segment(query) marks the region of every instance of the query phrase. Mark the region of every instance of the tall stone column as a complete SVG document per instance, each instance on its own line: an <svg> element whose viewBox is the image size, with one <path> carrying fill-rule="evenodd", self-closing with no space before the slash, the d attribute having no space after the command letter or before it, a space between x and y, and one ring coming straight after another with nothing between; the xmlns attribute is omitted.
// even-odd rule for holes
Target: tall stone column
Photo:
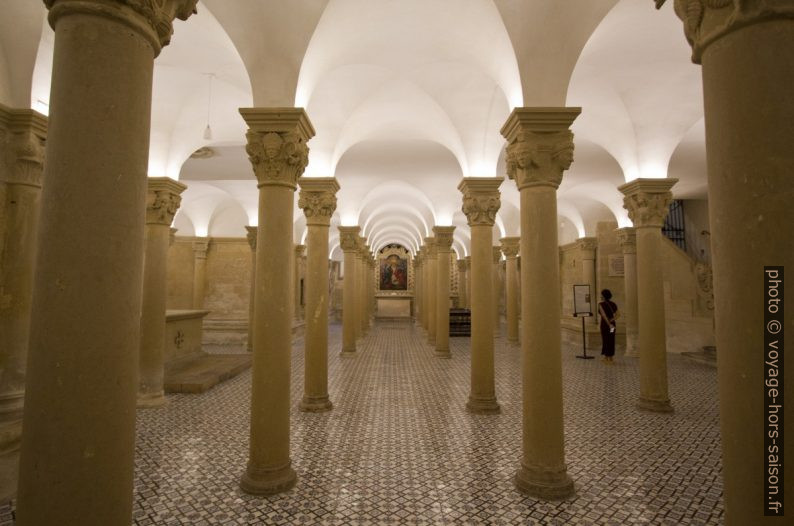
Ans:
<svg viewBox="0 0 794 526"><path fill-rule="evenodd" d="M308 229L307 240L307 263L305 287L306 297L306 317L304 395L300 405L301 411L320 412L332 409L332 404L328 395L328 274L328 249L330 220L336 208L336 193L339 189L339 185L335 178L311 178L301 177L299 183L301 188L298 206L303 209Z"/></svg>
<svg viewBox="0 0 794 526"><path fill-rule="evenodd" d="M501 178L466 178L457 186L463 195L462 211L466 215L471 233L471 287L470 291L471 311L471 387L467 405L468 412L491 414L501 411L495 395L494 361L494 329L493 254L492 245L493 227L496 215L501 205L499 187L504 180Z"/></svg>
<svg viewBox="0 0 794 526"><path fill-rule="evenodd" d="M562 387L559 267L557 229L557 192L563 173L573 161L573 135L568 129L580 112L580 108L515 108L500 132L507 140L507 173L519 188L521 222L520 229L522 326L521 332L523 410L523 457L514 481L521 492L541 498L563 498L574 493L573 481L568 475L565 461Z"/></svg>
<svg viewBox="0 0 794 526"><path fill-rule="evenodd" d="M293 251L293 219L294 191L308 161L307 141L314 135L314 130L304 110L300 108L241 108L240 112L248 125L246 150L258 181L259 191L257 245L262 250L257 250L254 342L251 407L250 450L247 468L241 479L241 488L248 493L261 495L279 493L289 489L296 483L296 475L291 466L290 453L290 380L294 291L291 287Z"/></svg>
<svg viewBox="0 0 794 526"><path fill-rule="evenodd" d="M506 308L507 342L516 343L519 341L518 324L518 289L517 276L518 272L517 259L519 251L520 237L507 237L500 239L502 251L506 259L505 284Z"/></svg>
<svg viewBox="0 0 794 526"><path fill-rule="evenodd" d="M293 276L292 281L294 298L293 300L294 310L293 314L296 321L300 321L304 319L303 307L301 304L301 286L300 282L303 275L302 268L306 250L306 246L301 244L295 244L294 249Z"/></svg>
<svg viewBox="0 0 794 526"><path fill-rule="evenodd" d="M640 388L639 409L662 412L673 412L668 393L664 296L663 285L662 244L662 229L672 198L671 189L678 179L637 179L618 188L625 195L624 204L636 230L637 256L637 276Z"/></svg>
<svg viewBox="0 0 794 526"><path fill-rule="evenodd" d="M18 450L21 433L31 309L31 295L34 278L36 241L47 125L47 119L33 110L13 109L0 105L0 199L0 343L0 430L0 455Z"/></svg>
<svg viewBox="0 0 794 526"><path fill-rule="evenodd" d="M195 238L192 245L194 256L193 291L193 309L203 309L206 289L206 267L207 255L210 242L208 238Z"/></svg>
<svg viewBox="0 0 794 526"><path fill-rule="evenodd" d="M451 358L449 346L449 308L450 286L450 257L453 240L454 226L434 226L433 231L435 235L437 259L436 290L436 335L435 350L436 356L443 358Z"/></svg>
<svg viewBox="0 0 794 526"><path fill-rule="evenodd" d="M129 524L132 519L133 465L143 262L144 226L151 105L153 59L170 39L174 17L185 19L194 11L196 0L166 0L147 7L139 3L45 0L55 35L49 120L41 204L32 305L17 510L17 525L70 524L94 525Z"/></svg>
<svg viewBox="0 0 794 526"><path fill-rule="evenodd" d="M499 273L502 254L500 247L496 247L492 247L493 269L492 273L493 287L492 289L494 297L493 304L493 310L495 317L494 326L495 334L501 334L501 319L500 304L502 288Z"/></svg>
<svg viewBox="0 0 794 526"><path fill-rule="evenodd" d="M638 307L637 286L637 262L636 231L632 226L618 229L619 243L622 249L624 260L625 306L621 310L623 322L626 328L626 350L625 355L631 357L638 357L638 338L637 311Z"/></svg>
<svg viewBox="0 0 794 526"><path fill-rule="evenodd" d="M591 297L591 307L594 315L588 320L588 323L598 325L600 322L597 310L600 296L600 292L597 289L595 266L596 250L598 245L597 238L591 237L584 237L577 240L581 256L582 278L582 282L589 285Z"/></svg>
<svg viewBox="0 0 794 526"><path fill-rule="evenodd" d="M255 318L254 313L255 300L256 260L256 254L257 226L246 226L247 235L247 239L252 252L251 273L250 283L249 306L248 341L247 339L246 350L253 353L253 344L254 322Z"/></svg>
<svg viewBox="0 0 794 526"><path fill-rule="evenodd" d="M471 277L472 273L471 260L471 256L465 256L466 266L466 274L465 278L466 282L467 298L466 308L469 309L471 308L471 284L472 280Z"/></svg>
<svg viewBox="0 0 794 526"><path fill-rule="evenodd" d="M425 240L428 252L427 257L429 263L428 274L427 300L428 310L428 344L435 346L436 334L437 328L436 324L437 310L436 312L437 296L437 264L436 239L428 236Z"/></svg>
<svg viewBox="0 0 794 526"><path fill-rule="evenodd" d="M342 356L354 356L356 352L357 328L359 327L356 303L357 279L357 259L359 226L339 226L340 244L344 254L343 307Z"/></svg>
<svg viewBox="0 0 794 526"><path fill-rule="evenodd" d="M702 65L715 307L716 345L720 355L718 368L726 526L780 524L786 520L778 516L764 516L765 511L773 514L771 499L764 495L765 473L761 459L766 449L760 424L767 419L763 389L768 349L763 347L765 329L764 266L794 267L794 209L791 204L794 163L790 139L794 134L794 68L790 67L794 58L794 3L782 1L760 0L753 2L707 2L701 13L675 2L676 12L684 21L684 32L693 49L693 61ZM789 283L785 293L788 304L782 326L794 328L793 288ZM788 491L775 500L784 502L786 517L794 511L794 491ZM794 385L789 367L789 380L779 394L791 403L794 398ZM794 463L789 459L779 480L794 481ZM644 339L640 324L640 355ZM638 233L638 260L642 256Z"/></svg>
<svg viewBox="0 0 794 526"><path fill-rule="evenodd" d="M466 284L466 259L458 259L456 263L458 270L458 283L459 291L458 304L458 308L466 308L467 302L467 296L468 294Z"/></svg>
<svg viewBox="0 0 794 526"><path fill-rule="evenodd" d="M422 326L427 332L429 329L429 288L431 284L430 281L430 250L427 244L423 244L421 249L423 254L422 269L422 283L423 287L421 299Z"/></svg>
<svg viewBox="0 0 794 526"><path fill-rule="evenodd" d="M423 261L423 254L418 250L414 258L414 294L413 303L414 317L420 324L423 313L421 309L421 302L423 282L422 283Z"/></svg>
<svg viewBox="0 0 794 526"><path fill-rule="evenodd" d="M148 178L148 187L146 207L146 225L140 336L139 383L137 406L142 408L159 407L166 403L164 392L164 366L166 315L167 277L167 264L170 235L170 226L181 202L180 195L188 186L166 177Z"/></svg>
<svg viewBox="0 0 794 526"><path fill-rule="evenodd" d="M357 302L360 336L363 337L367 335L368 331L367 301L367 262L366 260L367 256L366 239L360 236L359 241L358 264L358 278L357 282L358 286Z"/></svg>
<svg viewBox="0 0 794 526"><path fill-rule="evenodd" d="M370 251L368 258L368 284L369 282L368 291L368 304L369 312L368 321L371 327L375 314L375 308L376 304L375 301L376 288L374 276L376 266L374 254Z"/></svg>

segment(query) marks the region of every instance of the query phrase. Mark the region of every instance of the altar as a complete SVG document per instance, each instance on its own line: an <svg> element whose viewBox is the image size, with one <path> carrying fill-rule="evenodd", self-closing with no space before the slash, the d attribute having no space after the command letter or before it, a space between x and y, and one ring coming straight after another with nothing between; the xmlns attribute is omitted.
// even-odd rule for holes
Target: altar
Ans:
<svg viewBox="0 0 794 526"><path fill-rule="evenodd" d="M380 293L376 295L377 304L376 315L377 318L409 318L412 316L413 296L411 295L390 293Z"/></svg>

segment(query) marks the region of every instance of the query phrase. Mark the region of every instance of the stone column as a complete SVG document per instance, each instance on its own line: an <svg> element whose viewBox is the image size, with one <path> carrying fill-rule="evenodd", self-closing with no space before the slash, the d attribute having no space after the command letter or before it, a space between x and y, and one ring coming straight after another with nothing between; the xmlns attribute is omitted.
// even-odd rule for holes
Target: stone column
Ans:
<svg viewBox="0 0 794 526"><path fill-rule="evenodd" d="M631 357L638 357L638 337L637 314L638 305L637 292L637 262L636 231L632 226L618 229L619 242L622 249L624 261L625 305L621 310L622 320L626 328L626 350L625 355Z"/></svg>
<svg viewBox="0 0 794 526"><path fill-rule="evenodd" d="M637 256L637 279L640 385L639 409L662 412L673 412L668 395L664 294L663 287L662 236L661 230L672 199L671 189L678 179L637 179L618 188L625 196L624 206L627 210L636 230Z"/></svg>
<svg viewBox="0 0 794 526"><path fill-rule="evenodd" d="M248 340L246 346L247 352L253 352L253 340L255 315L254 314L255 299L256 261L256 256L257 226L246 226L247 235L247 239L252 252L251 273L250 283L249 304Z"/></svg>
<svg viewBox="0 0 794 526"><path fill-rule="evenodd" d="M36 240L47 124L47 119L33 110L13 109L0 105L0 179L0 343L0 438L0 455L18 450L21 433L31 309L31 295L34 278Z"/></svg>
<svg viewBox="0 0 794 526"><path fill-rule="evenodd" d="M362 337L366 336L368 332L367 300L367 262L366 260L367 256L366 239L360 236L359 241L358 264L358 281L357 279L358 288L357 301L360 336Z"/></svg>
<svg viewBox="0 0 794 526"><path fill-rule="evenodd" d="M428 245L424 244L421 249L423 254L422 269L422 293L421 300L422 326L427 332L429 329L429 288L431 284L429 275L430 269L430 251Z"/></svg>
<svg viewBox="0 0 794 526"><path fill-rule="evenodd" d="M468 411L474 413L498 413L500 409L495 393L494 364L494 324L493 260L492 239L495 217L501 205L499 187L504 180L501 178L464 178L457 188L463 193L462 211L466 215L471 233L471 287L470 291L471 311L471 388L467 406Z"/></svg>
<svg viewBox="0 0 794 526"><path fill-rule="evenodd" d="M259 190L257 245L261 250L257 250L254 342L251 407L250 454L246 470L241 479L241 488L248 493L261 495L279 493L289 489L296 483L296 475L291 466L290 453L290 380L294 291L291 287L293 251L293 219L294 191L308 161L307 141L314 135L314 130L304 110L300 108L241 108L240 112L248 125L246 150L258 181Z"/></svg>
<svg viewBox="0 0 794 526"><path fill-rule="evenodd" d="M423 313L421 307L422 288L423 256L418 250L414 258L414 296L413 301L414 317L420 324Z"/></svg>
<svg viewBox="0 0 794 526"><path fill-rule="evenodd" d="M502 251L506 259L505 284L506 308L507 341L511 343L518 343L519 339L518 326L518 303L519 299L518 292L517 274L518 274L517 258L519 251L520 237L507 237L500 239Z"/></svg>
<svg viewBox="0 0 794 526"><path fill-rule="evenodd" d="M206 266L207 254L210 242L208 238L195 238L192 245L194 256L193 291L193 309L203 309L206 286Z"/></svg>
<svg viewBox="0 0 794 526"><path fill-rule="evenodd" d="M790 140L794 134L794 104L791 87L794 83L794 48L794 3L782 1L760 0L753 2L707 2L702 13L676 3L676 13L685 20L684 31L693 49L693 62L702 64L715 307L716 345L720 355L718 368L726 526L786 523L781 516L764 516L765 511L774 512L764 490L762 454L765 450L761 422L765 420L763 381L768 349L764 349L764 266L794 267L794 209L791 205L794 159ZM788 304L782 322L791 335L794 319L791 279L785 292ZM776 500L784 503L786 517L794 511L794 491L788 490ZM790 485L794 479L794 463L789 459L780 475ZM794 398L794 382L790 378L779 394L791 403ZM640 354L644 353L642 327L640 323ZM642 255L638 232L638 273Z"/></svg>
<svg viewBox="0 0 794 526"><path fill-rule="evenodd" d="M437 260L436 287L436 333L435 350L436 356L443 358L451 358L449 346L449 308L450 286L450 257L453 238L454 226L434 226L433 231L435 235Z"/></svg>
<svg viewBox="0 0 794 526"><path fill-rule="evenodd" d="M517 488L525 494L547 499L566 497L574 492L573 480L568 475L565 461L562 388L559 267L557 229L557 192L563 173L573 161L573 135L568 128L581 111L577 108L515 108L500 133L507 139L507 173L515 181L520 192L521 238L520 242L522 322L521 332L523 410L523 456L515 480Z"/></svg>
<svg viewBox="0 0 794 526"><path fill-rule="evenodd" d="M33 290L17 512L17 525L68 524L94 525L129 524L132 520L133 462L143 264L144 222L151 105L153 59L171 38L173 17L185 19L193 12L196 0L166 0L149 7L130 2L76 2L45 0L54 34L54 54L46 158Z"/></svg>
<svg viewBox="0 0 794 526"><path fill-rule="evenodd" d="M428 272L427 300L428 320L427 335L429 344L435 346L436 334L437 327L436 324L437 311L436 313L437 295L437 263L436 240L430 236L424 239L427 245Z"/></svg>
<svg viewBox="0 0 794 526"><path fill-rule="evenodd" d="M468 294L466 284L466 259L458 259L456 263L458 270L458 283L459 291L458 308L466 308L467 302L467 296Z"/></svg>
<svg viewBox="0 0 794 526"><path fill-rule="evenodd" d="M597 238L591 237L584 237L577 240L581 255L582 275L582 283L590 285L590 291L591 307L593 315L587 322L598 325L600 322L598 315L598 304L600 300L600 293L597 289L595 266L596 250L598 245Z"/></svg>
<svg viewBox="0 0 794 526"><path fill-rule="evenodd" d="M301 290L300 281L303 274L302 271L302 264L306 249L306 246L301 244L296 244L294 247L294 251L293 274L292 280L294 297L293 301L294 307L294 320L299 321L304 319L303 307L301 304Z"/></svg>
<svg viewBox="0 0 794 526"><path fill-rule="evenodd" d="M328 245L330 220L336 208L336 193L339 189L339 185L335 178L310 178L302 177L299 182L301 188L298 206L303 209L308 229L307 240L307 265L305 285L306 299L306 314L304 396L300 405L301 411L320 412L332 409L332 404L328 395L328 266Z"/></svg>
<svg viewBox="0 0 794 526"><path fill-rule="evenodd" d="M465 278L466 282L467 298L466 308L469 309L471 308L471 283L472 281L471 276L472 272L471 261L471 256L465 256L466 266L466 274Z"/></svg>
<svg viewBox="0 0 794 526"><path fill-rule="evenodd" d="M170 235L170 226L181 202L180 195L188 186L166 177L148 178L148 187L146 207L146 226L140 335L139 384L137 405L142 408L159 407L166 403L164 392L164 366L167 283L167 264Z"/></svg>
<svg viewBox="0 0 794 526"><path fill-rule="evenodd" d="M494 326L495 334L501 334L501 315L500 311L501 289L501 283L499 273L499 269L502 255L500 247L492 247L493 268L492 273L493 286L492 288L494 297L493 304L493 310L495 317Z"/></svg>
<svg viewBox="0 0 794 526"><path fill-rule="evenodd" d="M356 352L357 324L356 289L357 259L359 226L339 226L340 244L344 254L343 304L343 313L342 356L354 356Z"/></svg>
<svg viewBox="0 0 794 526"><path fill-rule="evenodd" d="M370 251L368 258L368 284L369 282L368 291L368 302L369 312L368 321L371 327L374 320L376 306L375 301L376 288L374 276L375 269L376 267L374 254Z"/></svg>

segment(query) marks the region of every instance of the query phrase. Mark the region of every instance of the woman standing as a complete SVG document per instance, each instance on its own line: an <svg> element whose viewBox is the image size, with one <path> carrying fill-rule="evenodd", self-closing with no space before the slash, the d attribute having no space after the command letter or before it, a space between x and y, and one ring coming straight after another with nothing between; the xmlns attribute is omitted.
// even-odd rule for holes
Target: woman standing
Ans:
<svg viewBox="0 0 794 526"><path fill-rule="evenodd" d="M600 330L602 337L602 360L612 364L615 348L616 320L619 316L617 305L611 301L612 293L608 288L601 291L602 302L598 305L600 317Z"/></svg>

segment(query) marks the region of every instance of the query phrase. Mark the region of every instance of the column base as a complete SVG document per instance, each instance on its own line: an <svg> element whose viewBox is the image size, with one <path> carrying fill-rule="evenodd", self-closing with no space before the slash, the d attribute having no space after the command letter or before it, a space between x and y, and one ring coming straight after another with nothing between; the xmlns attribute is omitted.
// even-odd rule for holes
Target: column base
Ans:
<svg viewBox="0 0 794 526"><path fill-rule="evenodd" d="M14 452L19 450L21 440L24 398L24 391L18 391L0 396L0 454Z"/></svg>
<svg viewBox="0 0 794 526"><path fill-rule="evenodd" d="M435 352L435 356L439 358L447 359L451 359L451 353L449 349L444 350L436 349Z"/></svg>
<svg viewBox="0 0 794 526"><path fill-rule="evenodd" d="M575 490L573 481L564 469L560 471L555 471L530 468L523 464L517 471L514 477L514 483L517 489L525 495L545 500L562 500L574 494Z"/></svg>
<svg viewBox="0 0 794 526"><path fill-rule="evenodd" d="M436 340L434 336L428 336L428 344L432 346L435 346Z"/></svg>
<svg viewBox="0 0 794 526"><path fill-rule="evenodd" d="M473 414L498 414L501 412L501 408L498 403L495 397L486 399L480 398L474 398L470 395L466 405L467 411Z"/></svg>
<svg viewBox="0 0 794 526"><path fill-rule="evenodd" d="M671 413L675 411L669 400L653 400L641 397L640 397L636 405L638 409L645 411L667 413Z"/></svg>
<svg viewBox="0 0 794 526"><path fill-rule="evenodd" d="M357 354L356 348L351 348L353 349L344 349L340 352L340 356L343 357L355 357Z"/></svg>
<svg viewBox="0 0 794 526"><path fill-rule="evenodd" d="M297 481L297 474L291 467L291 461L288 461L286 464L273 469L265 467L253 467L250 462L245 472L241 478L240 485L241 489L248 494L257 495L272 495L288 491L294 487Z"/></svg>
<svg viewBox="0 0 794 526"><path fill-rule="evenodd" d="M161 407L167 404L167 400L162 391L160 393L148 394L138 394L136 406L142 409L152 408L156 408Z"/></svg>
<svg viewBox="0 0 794 526"><path fill-rule="evenodd" d="M512 338L508 336L507 338L507 342L511 344L517 344L519 343L519 339L517 338Z"/></svg>
<svg viewBox="0 0 794 526"><path fill-rule="evenodd" d="M316 413L330 411L334 406L327 396L321 397L308 397L304 396L299 407L301 411Z"/></svg>

